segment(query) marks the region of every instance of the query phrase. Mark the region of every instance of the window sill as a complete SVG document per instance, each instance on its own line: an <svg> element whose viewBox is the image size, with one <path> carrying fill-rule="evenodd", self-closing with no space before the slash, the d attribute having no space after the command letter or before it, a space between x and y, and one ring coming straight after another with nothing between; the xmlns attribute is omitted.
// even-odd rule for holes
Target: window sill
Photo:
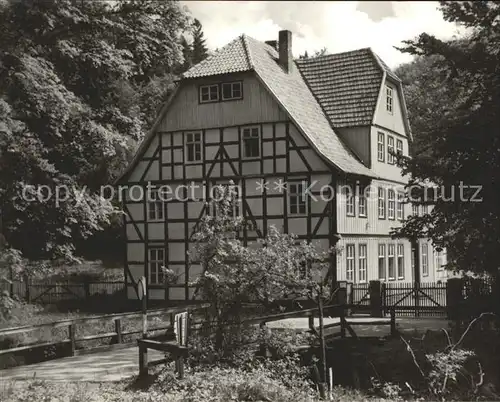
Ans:
<svg viewBox="0 0 500 402"><path fill-rule="evenodd" d="M222 102L234 101L239 100L243 100L243 96L239 97L231 98L222 98Z"/></svg>
<svg viewBox="0 0 500 402"><path fill-rule="evenodd" d="M243 160L241 161L256 161L261 159L261 157L260 156L248 157L243 156L241 159Z"/></svg>
<svg viewBox="0 0 500 402"><path fill-rule="evenodd" d="M309 215L306 213L288 213L288 218L297 218L306 217Z"/></svg>
<svg viewBox="0 0 500 402"><path fill-rule="evenodd" d="M158 219L147 219L146 222L149 223L153 223L164 222L164 218L160 218Z"/></svg>
<svg viewBox="0 0 500 402"><path fill-rule="evenodd" d="M346 214L347 217L356 217L356 215L354 214Z"/></svg>
<svg viewBox="0 0 500 402"><path fill-rule="evenodd" d="M201 159L202 160L189 161L185 161L184 164L187 165L195 165L197 164L201 165L203 164L203 160Z"/></svg>
<svg viewBox="0 0 500 402"><path fill-rule="evenodd" d="M217 103L221 101L218 99L216 100L212 100L204 101L201 100L200 99L199 104L204 104Z"/></svg>

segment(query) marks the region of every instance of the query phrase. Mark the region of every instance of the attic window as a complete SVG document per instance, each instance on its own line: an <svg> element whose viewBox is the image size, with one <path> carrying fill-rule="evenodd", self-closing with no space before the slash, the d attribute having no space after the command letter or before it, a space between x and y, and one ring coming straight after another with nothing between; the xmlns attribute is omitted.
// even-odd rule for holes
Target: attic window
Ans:
<svg viewBox="0 0 500 402"><path fill-rule="evenodd" d="M200 103L218 102L219 98L219 86L216 84L212 85L210 85L200 86Z"/></svg>
<svg viewBox="0 0 500 402"><path fill-rule="evenodd" d="M393 91L392 87L388 86L386 86L386 109L391 115L393 112Z"/></svg>
<svg viewBox="0 0 500 402"><path fill-rule="evenodd" d="M240 80L239 82L235 82L225 83L222 84L222 100L242 99L242 84Z"/></svg>

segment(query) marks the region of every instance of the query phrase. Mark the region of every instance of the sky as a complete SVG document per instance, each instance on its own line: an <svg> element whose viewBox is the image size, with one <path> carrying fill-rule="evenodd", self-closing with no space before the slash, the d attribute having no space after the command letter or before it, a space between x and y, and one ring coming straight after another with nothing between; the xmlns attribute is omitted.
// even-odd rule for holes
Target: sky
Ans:
<svg viewBox="0 0 500 402"><path fill-rule="evenodd" d="M329 53L335 53L370 47L392 68L411 60L411 56L398 51L393 47L402 45L401 41L414 38L424 31L441 39L448 39L464 34L455 24L444 21L437 2L397 1L277 1L181 1L202 24L209 49L214 50L223 46L243 33L261 41L277 40L279 30L287 29L293 32L293 53L296 58L307 50L309 55L325 47Z"/></svg>

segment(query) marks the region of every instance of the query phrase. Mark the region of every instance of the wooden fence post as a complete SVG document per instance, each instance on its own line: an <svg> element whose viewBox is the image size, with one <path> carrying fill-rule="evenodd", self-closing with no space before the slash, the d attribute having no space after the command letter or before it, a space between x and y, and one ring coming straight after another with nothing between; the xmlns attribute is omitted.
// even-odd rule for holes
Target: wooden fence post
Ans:
<svg viewBox="0 0 500 402"><path fill-rule="evenodd" d="M139 376L142 377L147 377L148 375L148 356L147 347L139 343Z"/></svg>
<svg viewBox="0 0 500 402"><path fill-rule="evenodd" d="M121 319L118 318L114 320L115 326L115 331L117 334L116 341L118 344L122 343L123 339L122 338L121 323Z"/></svg>
<svg viewBox="0 0 500 402"><path fill-rule="evenodd" d="M369 284L370 309L372 317L383 317L382 310L382 283L378 280L371 280Z"/></svg>
<svg viewBox="0 0 500 402"><path fill-rule="evenodd" d="M308 317L308 325L310 330L313 331L315 327L314 326L314 314L312 313L310 313Z"/></svg>
<svg viewBox="0 0 500 402"><path fill-rule="evenodd" d="M68 327L68 332L70 340L70 346L71 356L75 356L76 344L76 329L74 324L70 324Z"/></svg>
<svg viewBox="0 0 500 402"><path fill-rule="evenodd" d="M345 310L346 309L342 308L340 310L340 324L341 334L341 338L345 338L346 336L346 325L345 314Z"/></svg>
<svg viewBox="0 0 500 402"><path fill-rule="evenodd" d="M145 297L143 297L142 302L142 337L143 339L147 338L147 329L148 325L147 324L147 298Z"/></svg>

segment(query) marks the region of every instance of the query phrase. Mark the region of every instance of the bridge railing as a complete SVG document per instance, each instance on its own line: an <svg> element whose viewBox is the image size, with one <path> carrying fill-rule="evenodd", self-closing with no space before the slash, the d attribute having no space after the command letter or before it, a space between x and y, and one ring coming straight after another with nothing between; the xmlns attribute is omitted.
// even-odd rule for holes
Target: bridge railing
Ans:
<svg viewBox="0 0 500 402"><path fill-rule="evenodd" d="M146 333L149 335L159 331L164 331L173 327L174 315L179 312L192 311L209 307L209 303L187 306L180 306L150 310L146 311L147 318L163 316L168 325L150 326L147 320L142 320L142 328L131 330L124 330L123 319L142 319L145 315L141 312L133 312L103 315L72 319L66 319L47 323L28 326L23 326L0 329L0 340L5 344L9 344L4 340L10 336L27 334L38 331L51 331L58 328L67 328L67 337L56 341L52 340L48 341L38 341L17 346L4 348L0 350L0 356L13 353L26 351L31 349L52 346L69 344L70 356L80 355L99 350L108 350L128 346L135 340L128 342L124 342L124 336L137 335ZM99 322L100 324L114 322L114 331L102 332L90 335L82 336L77 336L77 328ZM86 342L105 339L109 337L112 344L89 348L76 348Z"/></svg>

